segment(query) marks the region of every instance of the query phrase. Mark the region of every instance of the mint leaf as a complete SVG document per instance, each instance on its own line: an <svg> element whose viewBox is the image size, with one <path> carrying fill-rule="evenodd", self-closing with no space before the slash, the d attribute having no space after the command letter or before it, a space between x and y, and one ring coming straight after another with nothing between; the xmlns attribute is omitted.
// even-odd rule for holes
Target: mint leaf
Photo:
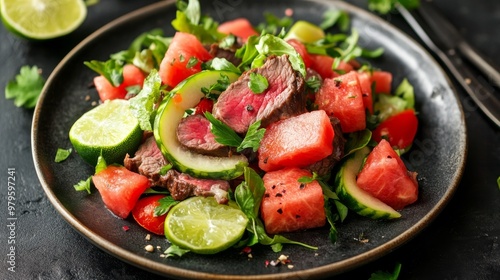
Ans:
<svg viewBox="0 0 500 280"><path fill-rule="evenodd" d="M248 83L248 86L253 93L258 94L263 93L269 86L269 84L267 78L260 74L252 72L249 77L250 79Z"/></svg>
<svg viewBox="0 0 500 280"><path fill-rule="evenodd" d="M137 119L142 130L147 131L153 131L152 125L155 115L156 111L154 105L160 100L161 96L161 86L162 82L157 70L153 69L144 82L142 90L134 97L129 100L130 104L130 108L132 112Z"/></svg>
<svg viewBox="0 0 500 280"><path fill-rule="evenodd" d="M55 162L57 163L61 162L67 159L70 155L72 151L72 149L71 148L67 149L64 149L58 148L57 153L56 151Z"/></svg>
<svg viewBox="0 0 500 280"><path fill-rule="evenodd" d="M15 106L30 109L35 107L42 89L45 83L45 81L41 75L41 70L36 66L22 66L19 74L15 76L15 80L10 80L5 88L5 97L8 99L13 99Z"/></svg>

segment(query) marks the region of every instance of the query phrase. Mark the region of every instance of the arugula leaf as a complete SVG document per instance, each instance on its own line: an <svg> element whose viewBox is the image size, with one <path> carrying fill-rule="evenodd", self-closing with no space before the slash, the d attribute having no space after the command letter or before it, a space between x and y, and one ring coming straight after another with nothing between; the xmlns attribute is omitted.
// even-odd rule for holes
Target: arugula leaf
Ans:
<svg viewBox="0 0 500 280"><path fill-rule="evenodd" d="M91 180L92 177L90 175L85 181L83 180L74 185L74 189L77 191L87 191L88 194L91 194L90 186Z"/></svg>
<svg viewBox="0 0 500 280"><path fill-rule="evenodd" d="M377 271L371 274L371 277L368 279L371 280L397 280L399 276L401 268L402 265L399 263L397 263L395 267L393 272L391 273L383 271Z"/></svg>
<svg viewBox="0 0 500 280"><path fill-rule="evenodd" d="M276 35L277 34L282 30L291 27L293 23L293 18L289 17L290 16L285 16L281 18L278 17L272 13L268 12L264 13L265 22L263 22L257 25L256 28L260 33L272 34Z"/></svg>
<svg viewBox="0 0 500 280"><path fill-rule="evenodd" d="M56 151L55 162L57 163L61 162L67 159L70 155L72 151L72 148L66 149L58 148L57 153Z"/></svg>
<svg viewBox="0 0 500 280"><path fill-rule="evenodd" d="M173 206L179 203L179 201L174 200L171 196L167 196L158 200L159 205L155 207L154 212L154 217L158 217L163 215L167 213Z"/></svg>
<svg viewBox="0 0 500 280"><path fill-rule="evenodd" d="M287 54L294 70L299 71L305 78L306 72L305 65L299 53L289 44L284 40L278 37L268 34L261 36L256 46L255 47L259 54L267 56L272 54L276 55L280 55Z"/></svg>
<svg viewBox="0 0 500 280"><path fill-rule="evenodd" d="M133 98L129 99L130 104L130 108L132 112L135 116L139 122L141 129L145 131L149 131L153 130L152 125L156 112L154 105L160 100L161 96L161 86L162 82L157 70L153 69L144 82L142 90Z"/></svg>
<svg viewBox="0 0 500 280"><path fill-rule="evenodd" d="M185 254L190 252L190 250L187 250L179 247L179 246L172 244L171 244L169 248L168 247L166 251L163 251L167 258L170 257L181 257Z"/></svg>
<svg viewBox="0 0 500 280"><path fill-rule="evenodd" d="M267 78L260 74L252 72L249 77L248 87L249 87L251 91L255 94L259 94L264 92L269 86L269 84Z"/></svg>
<svg viewBox="0 0 500 280"><path fill-rule="evenodd" d="M242 62L238 66L238 68L243 70L247 68L251 64L254 59L259 53L256 48L256 46L259 41L260 36L251 36L247 39L247 43L237 50L235 54L236 57L241 59Z"/></svg>
<svg viewBox="0 0 500 280"><path fill-rule="evenodd" d="M217 31L218 23L214 21L211 17L205 16L201 16L201 12L199 2L198 0L189 0L187 6L184 1L178 1L177 4L178 9L176 13L176 17L171 24L177 31L189 33L195 35L202 43L206 44L215 43L227 36L226 35Z"/></svg>
<svg viewBox="0 0 500 280"><path fill-rule="evenodd" d="M209 111L204 113L205 117L209 120L212 126L211 131L214 135L217 142L223 145L234 147L238 147L243 140L237 133L228 126L221 121L215 118Z"/></svg>
<svg viewBox="0 0 500 280"><path fill-rule="evenodd" d="M45 82L41 74L41 70L36 66L22 66L19 74L15 76L15 80L9 81L5 88L5 95L6 99L14 99L15 106L30 109L35 107L37 103L40 94Z"/></svg>
<svg viewBox="0 0 500 280"><path fill-rule="evenodd" d="M370 141L372 133L369 129L365 129L360 131L349 133L348 138L344 146L344 157L345 157L361 149L366 146L367 146Z"/></svg>
<svg viewBox="0 0 500 280"><path fill-rule="evenodd" d="M381 14L387 14L393 10L397 4L401 4L402 5L408 9L412 9L417 8L420 4L420 0L368 0L368 8L373 11L377 12Z"/></svg>
<svg viewBox="0 0 500 280"><path fill-rule="evenodd" d="M323 20L321 24L318 26L324 30L325 30L332 27L337 24L339 25L339 29L344 32L346 32L347 31L350 24L350 20L349 16L347 12L335 9L334 9L326 11L323 15Z"/></svg>

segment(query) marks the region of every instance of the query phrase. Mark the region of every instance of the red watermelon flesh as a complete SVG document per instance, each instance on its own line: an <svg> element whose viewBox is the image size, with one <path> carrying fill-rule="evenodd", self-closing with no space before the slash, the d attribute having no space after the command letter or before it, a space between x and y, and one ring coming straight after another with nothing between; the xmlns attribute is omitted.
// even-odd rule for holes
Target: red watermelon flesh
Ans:
<svg viewBox="0 0 500 280"><path fill-rule="evenodd" d="M330 155L333 151L333 145L334 131L329 118L323 110L318 110L303 114L273 123L268 127L262 140L258 151L259 167L265 171L271 171L287 167L306 167Z"/></svg>
<svg viewBox="0 0 500 280"><path fill-rule="evenodd" d="M399 156L390 145L389 142L383 139L369 154L363 167L357 178L357 183L359 187L393 208L399 210L410 204L414 203L418 197L418 184L416 179L417 173L408 171L404 163Z"/></svg>
<svg viewBox="0 0 500 280"><path fill-rule="evenodd" d="M315 97L315 104L317 104L319 109L325 110L328 114L336 117L340 120L341 128L344 133L348 133L366 129L366 117L362 91L358 77L357 72L352 71L337 77L324 80L322 85Z"/></svg>
<svg viewBox="0 0 500 280"><path fill-rule="evenodd" d="M296 168L288 168L280 170L266 173L263 178L266 191L260 207L261 216L268 234L275 234L285 232L290 232L312 228L321 227L325 225L326 219L324 208L324 200L321 187L317 181L306 184L298 182L300 178L306 176L310 177L313 175L309 171Z"/></svg>

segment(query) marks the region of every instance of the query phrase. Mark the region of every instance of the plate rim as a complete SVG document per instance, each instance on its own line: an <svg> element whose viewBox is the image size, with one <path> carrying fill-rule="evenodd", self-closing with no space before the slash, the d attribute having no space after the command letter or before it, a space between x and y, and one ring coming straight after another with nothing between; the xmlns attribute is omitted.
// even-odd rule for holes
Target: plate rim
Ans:
<svg viewBox="0 0 500 280"><path fill-rule="evenodd" d="M383 244L360 254L343 260L318 267L296 271L253 275L215 274L207 272L193 271L165 264L161 264L131 252L105 239L80 222L63 204L55 194L47 181L37 158L38 145L36 140L38 136L37 129L40 115L50 86L59 74L60 71L69 60L89 44L110 30L137 18L143 17L159 9L163 9L175 4L175 0L167 0L154 3L125 14L109 22L92 33L75 46L57 65L51 73L46 82L34 111L31 129L31 145L32 155L37 176L43 188L51 203L64 219L68 223L81 235L93 244L109 254L127 263L142 269L161 275L196 279L202 278L233 279L283 279L291 277L318 277L344 273L355 268L373 261L404 245L417 235L439 215L450 200L458 187L464 172L468 149L467 128L463 108L454 85L447 74L431 54L414 39L394 25L359 7L342 1L310 0L303 1L332 5L372 20L377 24L396 33L400 37L405 40L426 56L446 80L448 86L453 94L458 106L463 133L459 138L464 141L464 148L459 156L461 161L449 186L435 205L416 223L400 234Z"/></svg>

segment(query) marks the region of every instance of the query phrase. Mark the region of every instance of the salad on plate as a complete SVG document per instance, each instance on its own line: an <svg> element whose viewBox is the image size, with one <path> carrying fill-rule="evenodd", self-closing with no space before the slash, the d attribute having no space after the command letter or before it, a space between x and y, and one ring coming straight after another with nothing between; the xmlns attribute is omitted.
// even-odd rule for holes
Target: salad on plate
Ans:
<svg viewBox="0 0 500 280"><path fill-rule="evenodd" d="M133 41L129 49L112 54L107 61L88 61L84 63L98 74L93 81L101 102L76 121L68 133L74 148L84 161L95 167L95 173L75 185L75 189L90 192L92 184L98 191L104 204L116 218L127 219L131 216L147 232L165 236L171 245L166 252L167 256L180 256L186 253L213 254L229 249L268 245L277 253L285 243L315 249L314 245L288 239L286 233L328 226L330 240L335 243L337 236L336 224L342 223L350 212L373 219L396 219L401 217L400 210L418 200L417 172L408 170L400 156L410 149L418 127L413 88L407 80L393 81L392 73L374 67L368 62L384 54L382 49L368 50L358 45L359 35L355 29L349 31L348 15L340 11L327 11L321 26L303 20L293 21L293 10L287 10L284 19L266 13L266 22L255 26L244 17L220 23L202 13L198 0L177 1L177 13L172 25L177 32L171 37L164 36L162 30L156 29L143 34Z"/></svg>

